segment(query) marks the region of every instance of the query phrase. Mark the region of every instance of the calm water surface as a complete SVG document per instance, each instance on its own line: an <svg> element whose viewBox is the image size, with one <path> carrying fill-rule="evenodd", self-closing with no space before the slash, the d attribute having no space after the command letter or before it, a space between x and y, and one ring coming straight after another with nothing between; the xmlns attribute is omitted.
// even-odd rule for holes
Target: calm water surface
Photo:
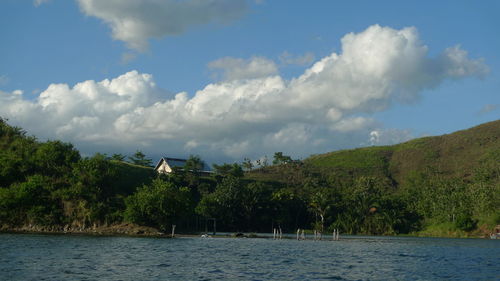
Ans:
<svg viewBox="0 0 500 281"><path fill-rule="evenodd" d="M0 280L226 280L500 280L500 240L416 238L396 237L359 237L334 241L300 241L292 240L212 238L179 238L173 239L45 235L0 234Z"/></svg>

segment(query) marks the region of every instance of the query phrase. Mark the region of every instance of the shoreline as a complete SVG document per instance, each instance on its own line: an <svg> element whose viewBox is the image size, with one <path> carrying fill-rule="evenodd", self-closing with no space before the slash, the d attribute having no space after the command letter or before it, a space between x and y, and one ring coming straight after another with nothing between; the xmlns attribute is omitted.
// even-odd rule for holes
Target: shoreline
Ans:
<svg viewBox="0 0 500 281"><path fill-rule="evenodd" d="M170 235L161 232L154 228L150 227L141 226L133 224L124 223L115 225L105 226L81 227L59 226L42 227L38 226L33 226L9 227L4 225L0 227L0 233L23 234L35 234L58 235L77 235L100 236L117 236L140 237L170 238Z"/></svg>
<svg viewBox="0 0 500 281"><path fill-rule="evenodd" d="M66 230L56 229L37 229L26 227L11 228L1 227L0 234L28 234L51 235L85 236L104 237L123 237L146 238L163 238L167 239L178 238L202 238L203 232L197 234L189 233L177 233L172 238L170 233L163 233L153 228L126 224L124 225L117 225L104 227L88 228L82 229L82 228ZM341 236L341 240L346 239L358 239L374 237L393 237L426 238L439 238L462 239L489 239L489 237L476 235L470 236L433 236L422 233L414 233L412 234L390 235L375 235L361 234ZM205 238L246 238L273 239L272 234L266 235L260 235L253 232L246 233L238 232L222 232L221 234L209 235ZM292 240L297 239L291 232L285 235L281 239ZM324 236L323 241L330 241L329 236ZM315 240L311 238L305 240Z"/></svg>

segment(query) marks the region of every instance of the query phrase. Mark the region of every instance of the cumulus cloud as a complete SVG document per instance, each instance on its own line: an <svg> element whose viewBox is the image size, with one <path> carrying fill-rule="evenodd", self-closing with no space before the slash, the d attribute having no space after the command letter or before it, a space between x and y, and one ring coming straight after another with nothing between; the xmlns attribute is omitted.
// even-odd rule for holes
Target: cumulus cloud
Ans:
<svg viewBox="0 0 500 281"><path fill-rule="evenodd" d="M324 106L329 106L345 112L354 111L374 112L385 109L394 101L410 102L416 100L422 90L438 86L443 80L448 78L457 79L470 76L483 76L488 72L488 68L481 59L467 59L467 53L458 47L449 48L436 58L428 58L428 47L423 45L419 38L416 28L411 27L398 30L374 25L359 34L349 33L342 38L342 54L333 53L317 62L300 77L292 80L291 87L296 93L294 103L319 106L318 101Z"/></svg>
<svg viewBox="0 0 500 281"><path fill-rule="evenodd" d="M80 140L84 141L88 140L100 142L109 142L118 140L113 135L114 130L111 130L118 118L126 112L138 110L142 107L150 105L159 99L160 94L164 94L161 90L157 89L151 75L131 71L112 80L104 80L100 82L86 81L76 84L72 88L65 84L52 84L33 101L23 98L22 93L17 90L11 93L0 92L0 113L14 122L18 122L37 135L43 137L50 138L54 137L78 142Z"/></svg>
<svg viewBox="0 0 500 281"><path fill-rule="evenodd" d="M112 35L114 39L126 42L130 48L140 51L144 51L148 46L148 40L152 38L161 38L170 35L174 35L182 33L192 26L214 22L227 23L240 18L245 12L247 8L245 0L185 0L181 1L175 0L108 0L104 1L98 0L78 0L82 12L87 15L99 18L109 25L112 31Z"/></svg>
<svg viewBox="0 0 500 281"><path fill-rule="evenodd" d="M482 59L475 60L471 60L467 58L468 53L459 46L454 46L456 47L447 48L441 56L439 63L441 68L445 69L445 75L454 78L461 78L467 76L477 76L481 78L485 76L489 72L489 68L485 65Z"/></svg>
<svg viewBox="0 0 500 281"><path fill-rule="evenodd" d="M151 75L132 71L110 80L81 82L71 87L65 84L52 84L33 101L14 93L0 92L0 115L40 137L58 138L76 143L80 148L98 145L112 149L122 146L132 152L139 147L149 153L183 155L197 153L211 160L240 159L247 157L257 158L275 151L282 151L295 157L304 157L310 154L369 144L385 144L406 140L411 137L410 132L386 129L370 117L371 113L384 110L395 102L416 100L422 90L437 87L443 80L485 75L487 68L482 60L468 58L466 52L458 47L452 47L436 57L429 57L427 47L420 41L415 28L395 29L374 25L359 33L350 33L342 38L342 52L330 54L315 63L300 76L287 80L277 74L274 63L264 58L256 57L248 59L225 58L211 63L210 67L222 70L223 81L210 84L191 95L185 92L173 94L157 87Z"/></svg>
<svg viewBox="0 0 500 281"><path fill-rule="evenodd" d="M253 79L271 76L278 73L278 68L273 61L262 57L253 57L249 59L245 59L228 57L226 57L213 61L208 64L208 68L213 71L214 78L228 81L232 80Z"/></svg>

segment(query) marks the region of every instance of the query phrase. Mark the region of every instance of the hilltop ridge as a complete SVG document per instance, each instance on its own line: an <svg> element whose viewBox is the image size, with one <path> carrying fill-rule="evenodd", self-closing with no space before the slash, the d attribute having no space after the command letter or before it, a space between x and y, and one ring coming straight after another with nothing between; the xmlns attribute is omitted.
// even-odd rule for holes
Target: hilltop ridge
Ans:
<svg viewBox="0 0 500 281"><path fill-rule="evenodd" d="M485 166L490 166L500 161L500 120L479 125L472 128L438 136L433 136L414 139L403 143L387 146L376 146L337 151L310 156L302 161L305 168L326 175L334 174L338 177L376 176L389 178L396 185L404 184L411 174L432 170L449 177L459 177L467 179L478 169ZM282 181L279 168L272 166L258 169L248 174L250 178L263 178L267 180Z"/></svg>

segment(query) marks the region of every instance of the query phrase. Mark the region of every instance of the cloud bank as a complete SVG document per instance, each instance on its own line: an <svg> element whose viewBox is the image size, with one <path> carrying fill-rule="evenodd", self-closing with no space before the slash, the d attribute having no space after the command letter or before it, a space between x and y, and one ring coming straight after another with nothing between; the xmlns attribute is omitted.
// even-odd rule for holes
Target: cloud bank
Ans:
<svg viewBox="0 0 500 281"><path fill-rule="evenodd" d="M170 35L174 35L182 33L193 26L214 22L227 23L238 19L247 11L246 0L185 0L181 1L175 0L108 0L104 1L100 0L77 0L83 13L86 15L98 18L102 20L111 28L113 38L127 43L128 47L140 51L146 50L148 46L148 40L152 38L161 38ZM39 3L46 0L35 0Z"/></svg>
<svg viewBox="0 0 500 281"><path fill-rule="evenodd" d="M245 157L257 158L280 150L294 157L305 157L309 154L362 145L386 144L403 141L411 137L410 132L387 129L370 117L371 113L385 110L394 103L416 101L422 90L436 87L446 79L461 79L467 77L481 77L489 71L482 59L469 59L466 51L457 46L446 49L436 57L428 57L428 48L420 41L416 28L395 29L374 25L359 33L349 33L342 38L342 53L333 53L317 61L300 76L287 80L280 76L273 61L260 57L246 59L226 58L210 63L208 67L222 70L222 81L210 84L191 95L185 92L173 94L157 87L151 75L132 71L110 80L81 82L71 87L65 84L52 84L34 100L28 100L21 94L0 92L0 115L41 138L57 138L72 142L81 147L112 150L121 147L133 151L138 148L150 153L183 155L197 153L208 159L215 160L241 159Z"/></svg>

